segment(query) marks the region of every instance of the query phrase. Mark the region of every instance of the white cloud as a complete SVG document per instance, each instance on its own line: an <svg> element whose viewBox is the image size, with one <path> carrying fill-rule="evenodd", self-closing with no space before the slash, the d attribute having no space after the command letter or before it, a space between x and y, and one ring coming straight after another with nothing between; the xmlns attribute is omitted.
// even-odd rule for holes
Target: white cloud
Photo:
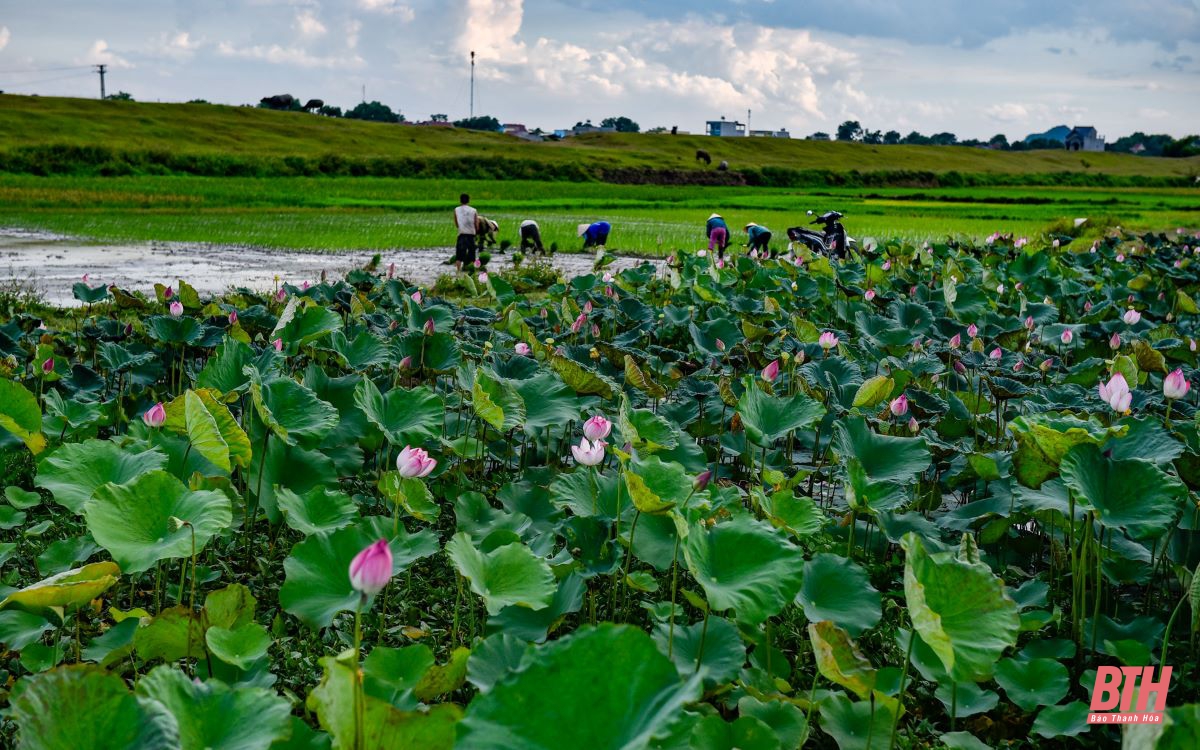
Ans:
<svg viewBox="0 0 1200 750"><path fill-rule="evenodd" d="M150 50L151 54L160 57L165 57L181 61L191 59L199 48L203 47L203 41L192 38L189 32L182 31L173 33L164 33L160 35L157 41Z"/></svg>
<svg viewBox="0 0 1200 750"><path fill-rule="evenodd" d="M525 63L525 43L515 39L521 28L523 13L523 0L465 0L463 31L457 41L458 50L463 53L474 51L481 60L496 60L508 65Z"/></svg>
<svg viewBox="0 0 1200 750"><path fill-rule="evenodd" d="M984 112L993 119L1002 122L1023 122L1028 120L1030 115L1029 108L1022 104L1010 102L1005 102L992 105L985 108Z"/></svg>
<svg viewBox="0 0 1200 750"><path fill-rule="evenodd" d="M315 15L311 10L306 9L297 12L293 26L303 38L312 39L322 36L327 33L327 28Z"/></svg>
<svg viewBox="0 0 1200 750"><path fill-rule="evenodd" d="M105 40L95 40L84 57L76 58L76 62L82 64L105 64L110 67L127 69L135 67L130 62L112 52Z"/></svg>
<svg viewBox="0 0 1200 750"><path fill-rule="evenodd" d="M228 42L221 42L216 49L219 55L230 58L261 61L276 64L290 65L305 68L350 69L359 69L365 65L365 61L358 55L346 57L312 55L304 49L293 47L283 47L279 45L255 45L247 47L237 47Z"/></svg>
<svg viewBox="0 0 1200 750"><path fill-rule="evenodd" d="M393 15L397 17L403 22L410 22L414 19L416 14L412 7L394 0L358 0L358 7L365 11Z"/></svg>
<svg viewBox="0 0 1200 750"><path fill-rule="evenodd" d="M362 27L362 23L357 20L352 20L346 23L346 44L349 49L355 49L359 41L359 37Z"/></svg>
<svg viewBox="0 0 1200 750"><path fill-rule="evenodd" d="M0 26L0 50L3 50L7 45L10 40L11 36L10 30L5 26Z"/></svg>

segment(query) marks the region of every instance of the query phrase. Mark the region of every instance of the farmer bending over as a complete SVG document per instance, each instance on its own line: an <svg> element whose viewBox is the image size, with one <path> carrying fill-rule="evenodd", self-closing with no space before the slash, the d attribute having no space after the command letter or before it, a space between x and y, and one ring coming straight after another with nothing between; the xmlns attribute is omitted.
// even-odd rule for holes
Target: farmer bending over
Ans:
<svg viewBox="0 0 1200 750"><path fill-rule="evenodd" d="M769 255L769 243L772 237L771 231L767 228L752 222L743 227L748 236L748 251L758 251L765 257Z"/></svg>
<svg viewBox="0 0 1200 750"><path fill-rule="evenodd" d="M499 227L497 222L488 218L478 215L476 222L476 248L481 252L487 247L492 247L496 245Z"/></svg>
<svg viewBox="0 0 1200 750"><path fill-rule="evenodd" d="M599 246L605 246L611 229L610 223L603 221L599 221L589 225L581 224L578 227L578 235L584 238L584 244L583 249Z"/></svg>
<svg viewBox="0 0 1200 750"><path fill-rule="evenodd" d="M719 257L723 257L724 253L729 241L729 232L725 220L719 214L713 213L708 219L706 223L706 236L709 240L708 249L710 253L716 248Z"/></svg>
<svg viewBox="0 0 1200 750"><path fill-rule="evenodd" d="M460 204L454 211L454 220L458 233L455 250L454 262L458 271L462 271L465 264L469 265L474 263L476 255L475 245L478 214L477 210L469 205L470 200L468 193L460 194Z"/></svg>
<svg viewBox="0 0 1200 750"><path fill-rule="evenodd" d="M541 239L539 226L535 220L524 220L520 225L520 248L522 252L532 249L535 253L545 254L545 249Z"/></svg>

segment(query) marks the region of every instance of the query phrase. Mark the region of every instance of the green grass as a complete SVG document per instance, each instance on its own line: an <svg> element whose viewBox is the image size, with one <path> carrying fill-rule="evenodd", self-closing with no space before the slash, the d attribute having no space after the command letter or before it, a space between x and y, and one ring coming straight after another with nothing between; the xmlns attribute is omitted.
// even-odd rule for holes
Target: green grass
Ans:
<svg viewBox="0 0 1200 750"><path fill-rule="evenodd" d="M595 134L557 142L529 143L507 136L445 128L423 128L326 118L313 115L217 105L164 104L3 95L0 99L0 149L61 145L230 157L318 157L330 154L348 158L474 159L501 158L589 169L698 170L695 149L706 148L716 160L728 160L733 170L766 167L841 172L912 171L1005 177L1067 173L1137 177L1179 177L1200 174L1200 159L1158 159L1108 153L1073 154L1063 151L1008 153L961 147L871 146L857 144L775 139L718 139L709 137L632 134Z"/></svg>
<svg viewBox="0 0 1200 750"><path fill-rule="evenodd" d="M1161 229L1192 225L1200 208L1200 193L1185 189L1083 188L829 189L810 190L684 186L623 186L600 183L567 183L356 178L223 178L167 177L79 178L0 175L0 225L37 228L104 241L166 240L249 244L288 248L326 249L448 246L454 239L449 215L460 191L470 192L480 211L502 223L502 238L516 240L516 227L525 217L538 219L547 242L558 242L563 249L576 249L575 225L602 218L614 223L611 247L621 251L653 254L701 243L703 222L713 210L723 214L735 230L751 220L772 228L781 239L787 227L806 222L805 210L840 209L853 236L923 240L957 236L980 237L998 230L1033 236L1055 221L1080 217L1114 217L1130 228Z"/></svg>

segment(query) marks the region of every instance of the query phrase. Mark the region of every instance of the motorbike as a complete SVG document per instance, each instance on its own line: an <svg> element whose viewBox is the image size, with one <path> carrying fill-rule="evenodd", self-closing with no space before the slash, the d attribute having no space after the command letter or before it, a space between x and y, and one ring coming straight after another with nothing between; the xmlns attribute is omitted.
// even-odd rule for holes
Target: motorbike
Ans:
<svg viewBox="0 0 1200 750"><path fill-rule="evenodd" d="M836 259L844 258L848 249L857 247L857 242L848 235L840 220L844 216L836 211L829 211L814 218L810 225L823 224L823 230L814 230L804 226L788 228L789 250L797 244L806 245L814 252ZM810 210L806 215L813 216L814 212Z"/></svg>

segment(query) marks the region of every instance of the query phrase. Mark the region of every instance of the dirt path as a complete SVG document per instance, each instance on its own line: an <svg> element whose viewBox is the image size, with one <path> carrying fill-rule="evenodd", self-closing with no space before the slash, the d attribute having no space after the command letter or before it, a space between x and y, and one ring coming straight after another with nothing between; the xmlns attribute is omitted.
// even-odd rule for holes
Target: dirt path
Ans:
<svg viewBox="0 0 1200 750"><path fill-rule="evenodd" d="M49 304L74 305L71 287L87 273L89 284L116 284L124 289L152 292L154 282L169 284L182 278L203 293L218 293L236 285L258 290L274 288L276 277L289 283L316 282L323 270L333 279L369 262L373 251L314 252L193 243L89 244L78 239L0 228L0 289L25 288L37 293ZM379 251L384 265L395 262L397 274L419 285L432 285L440 274L453 272L453 267L441 265L451 254L451 248L411 250L394 248ZM591 271L593 258L587 254L556 254L551 262L568 277ZM511 253L493 255L489 270L501 271L510 267ZM613 271L642 263L642 259L621 257L613 266Z"/></svg>

